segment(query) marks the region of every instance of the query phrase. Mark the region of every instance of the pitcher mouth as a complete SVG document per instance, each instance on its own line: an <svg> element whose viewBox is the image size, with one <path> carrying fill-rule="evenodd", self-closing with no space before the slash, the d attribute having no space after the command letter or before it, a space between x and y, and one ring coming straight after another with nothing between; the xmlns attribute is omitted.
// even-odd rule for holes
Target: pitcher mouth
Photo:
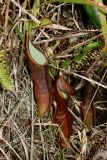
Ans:
<svg viewBox="0 0 107 160"><path fill-rule="evenodd" d="M66 81L61 75L58 80L58 85L60 90L61 90L64 97L73 96L75 92L75 90L72 86L72 85L69 84L68 81Z"/></svg>
<svg viewBox="0 0 107 160"><path fill-rule="evenodd" d="M36 48L35 47L32 43L30 39L29 38L28 32L26 32L25 37L25 46L27 54L27 55L32 62L39 65L43 66L47 64L47 57L40 51Z"/></svg>
<svg viewBox="0 0 107 160"><path fill-rule="evenodd" d="M68 99L68 94L63 91L60 89L58 83L57 85L57 89L59 94L62 98L63 99Z"/></svg>

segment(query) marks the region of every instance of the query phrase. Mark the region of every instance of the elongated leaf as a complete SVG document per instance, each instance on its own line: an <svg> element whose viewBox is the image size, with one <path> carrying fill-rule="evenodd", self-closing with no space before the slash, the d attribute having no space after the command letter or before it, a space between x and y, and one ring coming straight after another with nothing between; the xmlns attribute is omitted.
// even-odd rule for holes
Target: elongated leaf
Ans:
<svg viewBox="0 0 107 160"><path fill-rule="evenodd" d="M104 51L107 56L107 22L106 15L104 13L100 12L99 11L99 16L101 23L103 34L105 40L105 44ZM101 0L97 0L95 1L103 4L103 1ZM107 67L107 59L105 59L105 62L104 62ZM106 7L107 7L107 6L106 5Z"/></svg>
<svg viewBox="0 0 107 160"><path fill-rule="evenodd" d="M97 48L101 47L102 43L103 42L98 41L96 42L92 42L85 46L80 53L81 54L79 54L75 56L74 57L74 61L77 63L81 63L82 59L86 59L84 58L88 55L86 54L90 54L88 53L90 52Z"/></svg>
<svg viewBox="0 0 107 160"><path fill-rule="evenodd" d="M95 26L96 28L100 28L101 26L100 19L99 18L98 11L95 7L88 5L83 5L83 6L87 13L92 22Z"/></svg>
<svg viewBox="0 0 107 160"><path fill-rule="evenodd" d="M103 2L99 3L98 3L93 0L94 1L90 0L47 0L48 2L52 2L53 3L58 2L59 3L60 2L69 3L73 4L71 3L78 4L87 4L95 7L100 11L105 14L107 14L107 6L102 3Z"/></svg>
<svg viewBox="0 0 107 160"><path fill-rule="evenodd" d="M12 90L13 86L13 82L11 78L10 77L9 70L7 65L5 61L5 56L4 58L5 53L4 50L0 50L0 81L4 89L8 90Z"/></svg>
<svg viewBox="0 0 107 160"><path fill-rule="evenodd" d="M17 25L15 28L15 31L19 39L23 42L24 42L24 38L23 34L18 27Z"/></svg>
<svg viewBox="0 0 107 160"><path fill-rule="evenodd" d="M25 30L32 30L38 28L42 28L44 26L52 24L52 20L48 18L45 17L40 19L40 24L34 23L36 22L30 21L25 23Z"/></svg>
<svg viewBox="0 0 107 160"><path fill-rule="evenodd" d="M39 12L40 2L40 0L35 0L32 8L32 12L35 17L36 17Z"/></svg>

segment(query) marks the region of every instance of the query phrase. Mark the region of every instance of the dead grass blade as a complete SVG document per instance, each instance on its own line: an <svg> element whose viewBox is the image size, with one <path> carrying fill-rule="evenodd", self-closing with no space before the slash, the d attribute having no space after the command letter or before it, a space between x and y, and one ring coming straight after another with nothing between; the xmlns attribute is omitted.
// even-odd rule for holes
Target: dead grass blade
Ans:
<svg viewBox="0 0 107 160"><path fill-rule="evenodd" d="M26 10L18 4L15 0L11 0L11 2L15 5L23 12L29 16L32 20L38 24L40 24L40 21L38 20Z"/></svg>
<svg viewBox="0 0 107 160"><path fill-rule="evenodd" d="M3 140L6 145L7 143L7 145L15 154L20 160L23 160L19 155L14 149L8 142L9 141L6 141L3 137L2 140Z"/></svg>
<svg viewBox="0 0 107 160"><path fill-rule="evenodd" d="M2 148L0 146L0 150L7 160L11 160L10 159Z"/></svg>
<svg viewBox="0 0 107 160"><path fill-rule="evenodd" d="M31 145L30 156L30 160L33 160L34 146L34 122L31 126ZM31 99L31 119L33 123L34 120L34 101L33 88L33 84L31 81L31 96L32 94Z"/></svg>
<svg viewBox="0 0 107 160"><path fill-rule="evenodd" d="M58 30L71 31L73 29L68 28L58 24L49 24L51 25L43 26L43 28L55 29Z"/></svg>
<svg viewBox="0 0 107 160"><path fill-rule="evenodd" d="M92 83L97 85L103 88L107 89L107 86L102 84L101 83L94 80L81 75L80 74L68 71L67 71L64 69L51 65L49 66L57 69L65 73L66 74L71 75L75 75L73 76L78 77Z"/></svg>
<svg viewBox="0 0 107 160"><path fill-rule="evenodd" d="M13 123L15 127L14 129L17 134L19 137L23 146L25 152L26 160L29 160L28 149L25 142L26 142L25 138L23 137L21 132L18 126L14 120L13 120L11 116L10 116L8 120L10 119ZM6 113L8 114L8 113L5 107L4 108ZM7 141L5 142L8 143L10 145ZM10 148L12 148L11 145ZM16 152L16 154L17 154L17 153Z"/></svg>

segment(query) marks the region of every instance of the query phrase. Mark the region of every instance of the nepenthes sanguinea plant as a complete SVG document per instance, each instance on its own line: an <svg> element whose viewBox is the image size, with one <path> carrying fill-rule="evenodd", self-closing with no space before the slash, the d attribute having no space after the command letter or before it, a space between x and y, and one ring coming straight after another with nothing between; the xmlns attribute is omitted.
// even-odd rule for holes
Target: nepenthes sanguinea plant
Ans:
<svg viewBox="0 0 107 160"><path fill-rule="evenodd" d="M69 96L72 95L70 96L74 95L74 91L75 92L73 87L61 76L59 76L56 81L54 87L54 100L55 112L53 116L53 122L59 125L59 126L61 130L61 132L59 132L60 136L60 139L59 144L62 149L68 146L71 133L72 133L72 116L69 110L68 109L68 104Z"/></svg>
<svg viewBox="0 0 107 160"><path fill-rule="evenodd" d="M26 55L28 59L31 73L32 83L33 81L34 97L37 104L38 112L39 117L43 117L49 109L52 103L53 91L51 84L51 82L49 74L48 60L47 58L42 52L35 48L35 47L32 43L29 37L29 35L27 31L26 30L25 37L25 49Z"/></svg>

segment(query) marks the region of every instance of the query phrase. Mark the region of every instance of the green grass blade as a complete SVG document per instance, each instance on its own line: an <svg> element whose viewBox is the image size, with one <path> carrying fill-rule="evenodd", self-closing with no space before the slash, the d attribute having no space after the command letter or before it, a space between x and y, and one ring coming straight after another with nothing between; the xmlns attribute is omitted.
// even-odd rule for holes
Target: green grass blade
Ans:
<svg viewBox="0 0 107 160"><path fill-rule="evenodd" d="M87 13L92 22L96 28L100 28L101 26L100 19L99 18L98 11L95 7L88 5L83 5L83 6Z"/></svg>

